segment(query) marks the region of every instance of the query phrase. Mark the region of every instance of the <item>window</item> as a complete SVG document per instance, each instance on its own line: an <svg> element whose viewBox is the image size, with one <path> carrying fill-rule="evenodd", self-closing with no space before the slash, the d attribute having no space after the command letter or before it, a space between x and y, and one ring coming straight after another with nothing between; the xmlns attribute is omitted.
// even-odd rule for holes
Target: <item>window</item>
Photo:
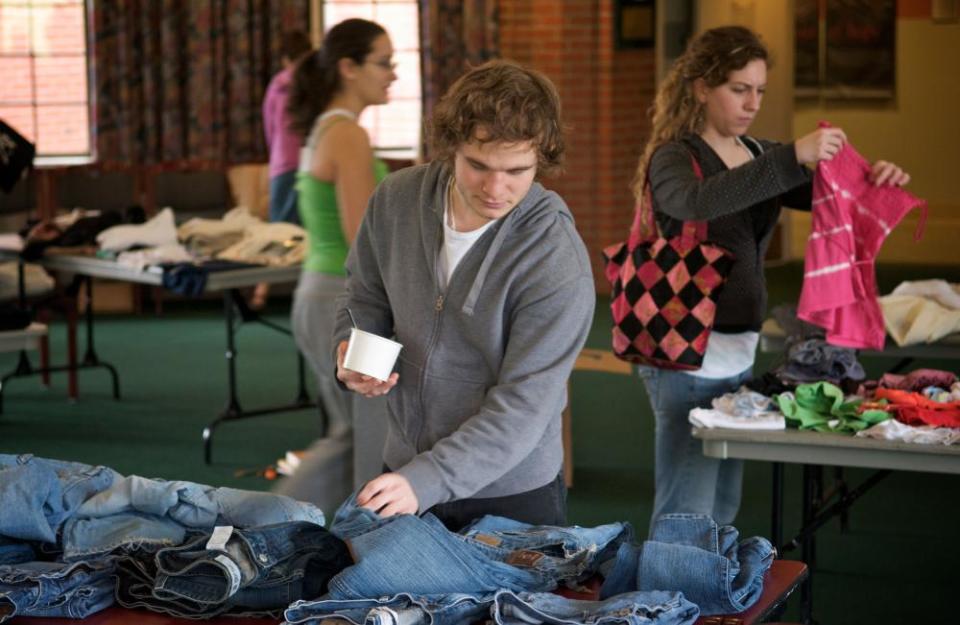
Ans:
<svg viewBox="0 0 960 625"><path fill-rule="evenodd" d="M91 158L91 143L85 0L0 0L0 117L37 145L37 164L88 162Z"/></svg>
<svg viewBox="0 0 960 625"><path fill-rule="evenodd" d="M323 5L323 24L326 29L345 19L357 17L377 22L388 31L395 50L394 58L398 80L391 86L389 104L367 107L359 121L368 131L376 151L382 157L403 159L414 158L418 155L421 138L421 81L418 4L416 0L324 0Z"/></svg>

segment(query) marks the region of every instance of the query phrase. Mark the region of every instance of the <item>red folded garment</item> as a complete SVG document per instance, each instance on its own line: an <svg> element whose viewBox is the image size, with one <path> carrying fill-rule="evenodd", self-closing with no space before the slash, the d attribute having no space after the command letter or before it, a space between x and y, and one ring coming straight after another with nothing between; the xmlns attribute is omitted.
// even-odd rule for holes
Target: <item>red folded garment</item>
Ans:
<svg viewBox="0 0 960 625"><path fill-rule="evenodd" d="M910 425L930 425L940 427L949 427L960 428L960 402L953 402L939 403L918 393L895 389L879 388L875 391L874 399L886 399L890 402L886 409L895 412L897 420Z"/></svg>

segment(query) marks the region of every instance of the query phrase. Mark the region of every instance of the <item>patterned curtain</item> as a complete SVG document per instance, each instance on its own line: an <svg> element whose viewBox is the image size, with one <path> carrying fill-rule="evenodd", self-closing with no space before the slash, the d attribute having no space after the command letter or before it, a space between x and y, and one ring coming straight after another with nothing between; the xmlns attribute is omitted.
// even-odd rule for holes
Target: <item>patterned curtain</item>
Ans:
<svg viewBox="0 0 960 625"><path fill-rule="evenodd" d="M98 162L105 164L134 165L160 165L186 163L220 165L267 160L262 128L261 103L268 81L280 67L281 32L292 29L309 30L309 0L94 0L92 13L94 38L93 63L95 102L94 125Z"/></svg>
<svg viewBox="0 0 960 625"><path fill-rule="evenodd" d="M498 11L498 0L420 0L421 46L423 108L425 118L429 119L434 106L452 83L469 68L499 56Z"/></svg>

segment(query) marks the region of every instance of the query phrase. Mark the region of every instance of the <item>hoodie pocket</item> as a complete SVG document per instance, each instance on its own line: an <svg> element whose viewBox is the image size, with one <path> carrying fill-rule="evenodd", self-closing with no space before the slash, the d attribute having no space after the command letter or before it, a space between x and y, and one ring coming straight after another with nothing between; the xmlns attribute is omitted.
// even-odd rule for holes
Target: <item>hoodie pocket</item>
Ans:
<svg viewBox="0 0 960 625"><path fill-rule="evenodd" d="M396 370L399 375L399 383L392 391L386 394L387 405L393 427L407 446L413 449L417 449L416 442L421 425L419 393L422 367L406 358L401 351Z"/></svg>
<svg viewBox="0 0 960 625"><path fill-rule="evenodd" d="M451 435L467 420L478 413L483 406L489 386L483 383L434 376L427 374L424 378L421 402L419 413L423 415L422 426L416 440L418 451L429 449L439 440Z"/></svg>

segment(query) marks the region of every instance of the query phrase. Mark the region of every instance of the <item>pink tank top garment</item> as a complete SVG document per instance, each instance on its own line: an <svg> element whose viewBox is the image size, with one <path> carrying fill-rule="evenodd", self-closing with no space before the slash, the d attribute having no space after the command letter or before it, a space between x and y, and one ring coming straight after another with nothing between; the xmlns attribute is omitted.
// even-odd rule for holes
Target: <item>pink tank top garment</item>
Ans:
<svg viewBox="0 0 960 625"><path fill-rule="evenodd" d="M825 328L827 343L852 348L882 349L885 341L884 323L878 300L874 263L883 242L905 215L916 206L922 210L916 237L920 237L926 217L926 205L924 201L898 187L876 186L870 181L871 165L847 142L832 160L819 162L813 181L812 228L806 247L803 283L797 313L798 318Z"/></svg>

